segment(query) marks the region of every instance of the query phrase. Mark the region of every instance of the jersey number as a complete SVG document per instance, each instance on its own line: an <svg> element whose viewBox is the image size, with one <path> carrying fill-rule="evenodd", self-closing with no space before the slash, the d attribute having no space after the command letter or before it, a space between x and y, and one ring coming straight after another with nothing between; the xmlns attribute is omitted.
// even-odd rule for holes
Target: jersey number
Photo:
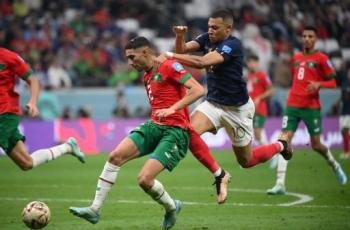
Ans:
<svg viewBox="0 0 350 230"><path fill-rule="evenodd" d="M303 80L305 71L305 68L304 67L300 67L298 70L298 72L297 76L298 80Z"/></svg>
<svg viewBox="0 0 350 230"><path fill-rule="evenodd" d="M282 128L284 128L282 129L287 128L288 120L288 116L283 116L282 121Z"/></svg>
<svg viewBox="0 0 350 230"><path fill-rule="evenodd" d="M148 80L146 87L147 92L149 100L152 101L153 101L154 98L153 97L150 83Z"/></svg>

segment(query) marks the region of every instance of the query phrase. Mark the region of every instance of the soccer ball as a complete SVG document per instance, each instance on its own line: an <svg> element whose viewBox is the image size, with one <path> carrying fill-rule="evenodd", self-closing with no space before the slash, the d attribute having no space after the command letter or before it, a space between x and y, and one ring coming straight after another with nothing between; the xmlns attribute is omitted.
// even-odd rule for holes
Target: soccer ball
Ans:
<svg viewBox="0 0 350 230"><path fill-rule="evenodd" d="M26 226L32 229L40 229L44 227L49 223L51 214L50 215L50 210L48 206L44 203L40 201L33 201L29 203L28 203L22 212L22 219Z"/></svg>

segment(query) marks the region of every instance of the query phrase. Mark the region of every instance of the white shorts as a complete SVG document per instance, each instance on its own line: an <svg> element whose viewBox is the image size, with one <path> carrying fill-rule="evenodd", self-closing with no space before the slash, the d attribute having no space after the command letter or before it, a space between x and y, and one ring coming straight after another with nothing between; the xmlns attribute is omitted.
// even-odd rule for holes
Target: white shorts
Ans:
<svg viewBox="0 0 350 230"><path fill-rule="evenodd" d="M253 137L253 118L255 111L255 107L253 101L249 98L248 102L241 106L228 106L220 105L216 103L205 101L198 105L195 111L199 111L206 115L216 128L216 131L223 127L224 127L231 140L232 144L236 146L242 147L248 145L252 141Z"/></svg>
<svg viewBox="0 0 350 230"><path fill-rule="evenodd" d="M339 125L340 129L349 128L350 128L350 115L341 115L339 119Z"/></svg>

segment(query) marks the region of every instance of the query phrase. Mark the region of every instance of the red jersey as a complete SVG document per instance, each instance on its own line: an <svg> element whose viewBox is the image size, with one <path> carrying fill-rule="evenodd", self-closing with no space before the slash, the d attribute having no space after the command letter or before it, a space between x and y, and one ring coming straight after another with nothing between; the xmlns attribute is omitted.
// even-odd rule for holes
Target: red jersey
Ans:
<svg viewBox="0 0 350 230"><path fill-rule="evenodd" d="M268 90L268 88L272 86L272 85L271 81L269 77L266 73L262 71L259 71L255 73L249 73L247 77L247 87L249 95L253 100L258 96L262 94ZM267 103L265 99L262 100L261 99L259 103L256 107L255 113L263 116L267 116L268 109L267 107Z"/></svg>
<svg viewBox="0 0 350 230"><path fill-rule="evenodd" d="M313 92L311 93L307 92L307 86L310 81L325 81L328 76L335 74L335 70L332 65L327 55L318 51L311 54L304 54L300 52L296 53L292 59L293 69L293 81L292 86L287 99L287 106L290 106L302 108L306 108L319 109L320 107L319 91Z"/></svg>
<svg viewBox="0 0 350 230"><path fill-rule="evenodd" d="M183 85L185 81L189 79L191 76L182 66L181 64L172 60L166 60L162 63L161 63L156 74L152 72L148 73L145 73L143 79L151 107L152 114L151 115L151 120L158 124L170 126L176 126L181 128L186 129L190 127L188 107L177 111L173 114L161 120L155 115L155 111L159 109L169 108L178 101L182 99L186 94L186 90Z"/></svg>
<svg viewBox="0 0 350 230"><path fill-rule="evenodd" d="M19 55L11 51L4 48L0 48L0 114L9 113L16 114L20 115L22 112L19 103L19 94L14 91L16 79L16 76L25 80L32 73L29 66L25 62Z"/></svg>

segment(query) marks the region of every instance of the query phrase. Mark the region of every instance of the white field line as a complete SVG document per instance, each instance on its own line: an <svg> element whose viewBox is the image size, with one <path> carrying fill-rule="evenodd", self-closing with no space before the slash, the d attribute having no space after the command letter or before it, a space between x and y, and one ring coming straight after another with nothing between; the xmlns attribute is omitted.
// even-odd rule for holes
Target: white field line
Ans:
<svg viewBox="0 0 350 230"><path fill-rule="evenodd" d="M295 197L298 199L291 202L277 204L259 203L231 203L227 202L223 205L228 206L245 206L250 207L254 206L267 207L289 207L312 208L339 208L350 209L350 206L346 205L345 206L337 205L304 205L307 203L312 201L313 197L307 194L293 193L288 193L285 195ZM72 203L76 202L85 203L89 203L92 201L89 199L81 199L59 198L43 198L45 197L36 199L48 202L61 202ZM108 202L113 203L148 204L154 204L154 201L149 201L127 200L110 200L109 198ZM186 205L201 206L215 206L218 204L214 202L200 202L184 201L183 203ZM28 197L0 197L0 201L29 201L33 199ZM229 189L230 192L258 193L267 193L263 190L253 189ZM208 190L208 188L200 187L170 187L171 189L184 190ZM139 188L135 186L125 186L129 189L134 189ZM51 187L61 187L58 185L54 185Z"/></svg>

